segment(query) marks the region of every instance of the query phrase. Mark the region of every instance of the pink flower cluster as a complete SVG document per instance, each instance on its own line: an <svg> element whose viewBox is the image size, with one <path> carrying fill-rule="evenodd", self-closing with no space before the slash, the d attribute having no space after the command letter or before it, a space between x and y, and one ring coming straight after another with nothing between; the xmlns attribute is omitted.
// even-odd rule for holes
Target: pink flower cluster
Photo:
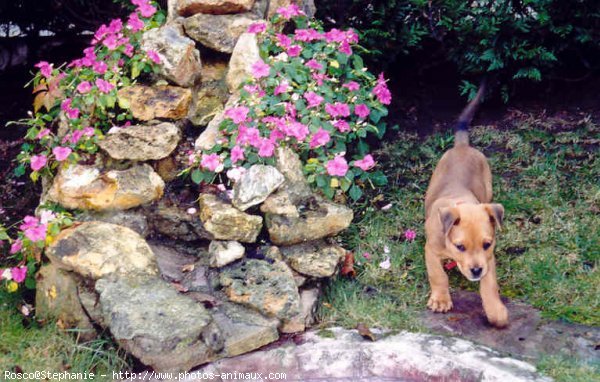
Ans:
<svg viewBox="0 0 600 382"><path fill-rule="evenodd" d="M13 281L17 283L21 283L26 279L27 271L27 266L21 266L19 267L7 268L0 272L0 278L9 281Z"/></svg>
<svg viewBox="0 0 600 382"><path fill-rule="evenodd" d="M37 217L31 216L26 216L23 221L25 222L19 227L26 237L33 242L42 241L46 239L47 227L47 222L43 223Z"/></svg>

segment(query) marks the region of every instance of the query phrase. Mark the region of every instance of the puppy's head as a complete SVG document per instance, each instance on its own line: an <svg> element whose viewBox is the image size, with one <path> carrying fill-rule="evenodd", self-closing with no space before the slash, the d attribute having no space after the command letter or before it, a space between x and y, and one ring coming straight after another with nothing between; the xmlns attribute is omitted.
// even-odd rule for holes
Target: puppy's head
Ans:
<svg viewBox="0 0 600 382"><path fill-rule="evenodd" d="M457 264L462 274L471 281L477 281L484 277L488 270L488 263L493 257L493 252L495 245L495 230L501 226L504 214L504 207L499 204L460 204L454 207L439 208L439 217L444 231L446 247L450 256Z"/></svg>

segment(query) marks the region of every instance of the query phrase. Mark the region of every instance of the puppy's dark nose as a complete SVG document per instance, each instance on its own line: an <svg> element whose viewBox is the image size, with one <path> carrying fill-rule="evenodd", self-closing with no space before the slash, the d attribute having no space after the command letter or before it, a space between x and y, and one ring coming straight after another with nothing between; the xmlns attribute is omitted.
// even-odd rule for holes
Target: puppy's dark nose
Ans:
<svg viewBox="0 0 600 382"><path fill-rule="evenodd" d="M470 269L473 276L473 277L477 278L481 276L482 270L483 269L479 267L477 268L472 268Z"/></svg>

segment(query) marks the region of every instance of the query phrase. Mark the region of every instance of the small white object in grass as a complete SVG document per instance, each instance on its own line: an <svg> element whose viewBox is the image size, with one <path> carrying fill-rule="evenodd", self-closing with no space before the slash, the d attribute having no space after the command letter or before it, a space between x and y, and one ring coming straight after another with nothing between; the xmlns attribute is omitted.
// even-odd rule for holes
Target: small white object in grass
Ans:
<svg viewBox="0 0 600 382"><path fill-rule="evenodd" d="M197 210L196 208L192 207L191 207L187 209L187 213L191 215L196 214Z"/></svg>
<svg viewBox="0 0 600 382"><path fill-rule="evenodd" d="M392 208L393 204L394 203L390 203L386 205L382 207L381 206L381 210L386 211Z"/></svg>
<svg viewBox="0 0 600 382"><path fill-rule="evenodd" d="M379 264L380 268L384 269L385 270L389 269L391 266L391 264L390 257L386 257L386 259Z"/></svg>
<svg viewBox="0 0 600 382"><path fill-rule="evenodd" d="M385 254L389 254L390 252L390 250L388 246L386 244L384 247L384 252Z"/></svg>

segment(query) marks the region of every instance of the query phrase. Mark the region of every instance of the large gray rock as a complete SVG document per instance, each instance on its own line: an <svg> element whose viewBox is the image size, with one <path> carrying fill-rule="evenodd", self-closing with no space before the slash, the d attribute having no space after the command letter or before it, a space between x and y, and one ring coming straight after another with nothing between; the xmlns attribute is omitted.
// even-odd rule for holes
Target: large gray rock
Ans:
<svg viewBox="0 0 600 382"><path fill-rule="evenodd" d="M233 190L233 198L232 202L234 206L243 211L251 207L259 204L266 200L268 196L276 190L284 181L283 175L274 167L266 165L252 165L246 172L234 185Z"/></svg>
<svg viewBox="0 0 600 382"><path fill-rule="evenodd" d="M133 117L139 120L148 121L155 119L165 119L178 120L186 118L192 99L192 94L191 89L173 86L163 85L148 86L144 85L133 85L119 89L117 94L119 104L122 108L129 109L132 113Z"/></svg>
<svg viewBox="0 0 600 382"><path fill-rule="evenodd" d="M284 190L294 198L309 197L312 193L310 187L303 173L303 166L298 154L288 147L283 147L281 146L276 148L275 153L276 163L276 167L280 173L284 175L285 182L281 188Z"/></svg>
<svg viewBox="0 0 600 382"><path fill-rule="evenodd" d="M63 329L78 328L81 337L88 340L96 336L96 332L92 323L86 314L80 302L78 294L79 281L73 273L61 269L51 262L41 267L36 276L36 296L35 300L36 314L36 319L45 321L48 320L57 320L57 324Z"/></svg>
<svg viewBox="0 0 600 382"><path fill-rule="evenodd" d="M142 49L147 51L152 50L158 54L161 60L159 65L160 69L160 74L170 81L179 86L188 87L192 86L200 77L202 66L199 52L195 47L195 42L183 34L183 27L177 23L170 23L158 28L150 29L144 33L142 40Z"/></svg>
<svg viewBox="0 0 600 382"><path fill-rule="evenodd" d="M114 159L121 160L132 160L139 161L158 160L168 157L175 149L180 139L180 131L174 124L166 122L154 125L137 125L119 129L116 132L106 135L105 139L100 141L98 145Z"/></svg>
<svg viewBox="0 0 600 382"><path fill-rule="evenodd" d="M166 282L156 277L129 278L103 279L96 282L96 289L100 295L100 300L105 321L113 336L119 344L143 363L160 372L185 372L196 366L213 360L223 347L223 337L208 311L203 306L180 294Z"/></svg>
<svg viewBox="0 0 600 382"><path fill-rule="evenodd" d="M319 239L336 235L349 226L353 218L353 213L351 209L343 205L326 200L318 196L313 196L298 198L282 190L270 196L261 206L261 211L265 213L265 220L271 241L277 245L290 245Z"/></svg>
<svg viewBox="0 0 600 382"><path fill-rule="evenodd" d="M210 263L209 263L211 267L222 267L242 258L245 254L245 250L244 246L239 243L235 241L211 241L210 246L209 244Z"/></svg>
<svg viewBox="0 0 600 382"><path fill-rule="evenodd" d="M131 210L119 211L121 210L113 211L85 211L78 215L75 220L83 222L97 221L114 224L126 227L131 229L143 237L147 237L150 233L149 224L145 215L137 209L129 209Z"/></svg>
<svg viewBox="0 0 600 382"><path fill-rule="evenodd" d="M155 232L168 237L175 239L187 241L194 241L204 239L211 239L214 237L204 227L197 213L193 214L188 213L186 209L174 204L170 204L163 199L155 206L146 210L149 222Z"/></svg>
<svg viewBox="0 0 600 382"><path fill-rule="evenodd" d="M165 184L158 174L156 174L150 166L146 164L134 166L126 170L118 170L102 171L95 167L75 164L60 170L54 179L53 183L45 197L47 201L55 202L69 209L98 210L124 210L146 204L162 197Z"/></svg>
<svg viewBox="0 0 600 382"><path fill-rule="evenodd" d="M222 270L219 275L219 282L228 298L232 301L252 308L269 317L276 317L282 319L292 318L300 312L298 291L291 271L283 262L277 261L272 263L254 259L248 259Z"/></svg>
<svg viewBox="0 0 600 382"><path fill-rule="evenodd" d="M297 336L292 341L233 358L222 359L197 370L197 374L210 373L222 375L229 373L260 373L264 376L271 372L283 373L288 381L316 382L320 381L337 382L360 381L378 382L393 381L485 381L550 382L552 379L541 376L533 365L501 354L468 341L440 336L403 332L398 334L384 333L374 330L379 339L373 342L363 339L355 330L333 329L311 331ZM184 382L200 382L200 379L188 378Z"/></svg>
<svg viewBox="0 0 600 382"><path fill-rule="evenodd" d="M243 33L240 36L233 50L229 64L229 69L226 78L227 85L231 93L238 93L242 84L253 75L251 69L252 65L261 59L256 34L250 33Z"/></svg>
<svg viewBox="0 0 600 382"><path fill-rule="evenodd" d="M226 357L231 357L246 353L261 347L275 341L279 338L277 327L279 323L277 319L268 319L256 312L243 307L237 304L227 303L223 303L217 309L212 312L214 319L221 331L225 340L224 352Z"/></svg>
<svg viewBox="0 0 600 382"><path fill-rule="evenodd" d="M219 240L236 241L251 243L255 242L262 228L262 217L241 212L230 204L211 194L202 194L199 196L200 214L200 218L206 230L213 235L215 239Z"/></svg>
<svg viewBox="0 0 600 382"><path fill-rule="evenodd" d="M254 4L255 0L177 0L173 0L176 4L176 10L178 15L186 17L199 13L220 15L244 12L250 11Z"/></svg>
<svg viewBox="0 0 600 382"><path fill-rule="evenodd" d="M328 244L322 241L314 241L295 245L282 247L280 248L285 260L290 266L294 270L304 275L320 278L333 276L337 267L345 256L346 251L339 246Z"/></svg>
<svg viewBox="0 0 600 382"><path fill-rule="evenodd" d="M226 15L221 15L199 14L186 18L183 23L186 34L206 47L225 53L232 53L235 45L240 35L246 31L250 25L259 18L253 13L242 13L244 14Z"/></svg>
<svg viewBox="0 0 600 382"><path fill-rule="evenodd" d="M115 274L127 276L138 274L149 274L154 275L158 274L155 256L151 249L144 239L131 229L113 224L100 222L86 222L63 230L46 250L46 254L51 261L60 268L75 272L84 277L88 278L97 279Z"/></svg>

